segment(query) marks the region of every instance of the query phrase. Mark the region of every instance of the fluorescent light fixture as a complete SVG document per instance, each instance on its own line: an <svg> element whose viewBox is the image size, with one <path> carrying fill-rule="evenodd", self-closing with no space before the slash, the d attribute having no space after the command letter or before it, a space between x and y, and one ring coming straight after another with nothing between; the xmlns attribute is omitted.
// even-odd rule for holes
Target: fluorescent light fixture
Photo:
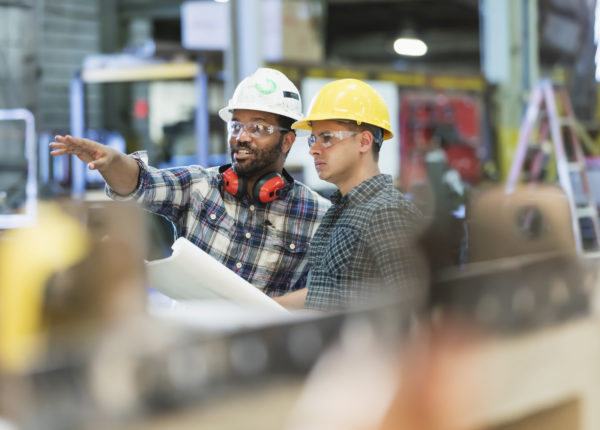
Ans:
<svg viewBox="0 0 600 430"><path fill-rule="evenodd" d="M405 56L412 56L417 57L422 56L426 54L428 49L426 45L421 39L413 38L402 37L395 40L394 45L394 49L397 54Z"/></svg>
<svg viewBox="0 0 600 430"><path fill-rule="evenodd" d="M227 0L214 0L215 2L222 3L226 3L229 1Z"/></svg>

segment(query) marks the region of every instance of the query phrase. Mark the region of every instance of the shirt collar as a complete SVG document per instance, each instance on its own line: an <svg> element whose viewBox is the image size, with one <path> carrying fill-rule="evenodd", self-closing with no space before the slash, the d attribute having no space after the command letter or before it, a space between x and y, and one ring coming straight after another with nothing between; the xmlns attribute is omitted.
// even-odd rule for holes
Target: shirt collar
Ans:
<svg viewBox="0 0 600 430"><path fill-rule="evenodd" d="M336 190L332 195L330 199L335 206L340 204L355 206L369 200L380 190L394 184L391 175L383 174L378 174L364 181L350 190L345 196L342 196L340 191Z"/></svg>

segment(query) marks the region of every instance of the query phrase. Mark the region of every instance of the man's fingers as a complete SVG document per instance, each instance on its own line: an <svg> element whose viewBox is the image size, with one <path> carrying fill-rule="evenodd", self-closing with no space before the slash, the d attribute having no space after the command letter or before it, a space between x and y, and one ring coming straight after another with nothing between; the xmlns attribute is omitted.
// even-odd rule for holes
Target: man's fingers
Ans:
<svg viewBox="0 0 600 430"><path fill-rule="evenodd" d="M66 135L64 136L60 135L56 135L54 139L58 142L63 143L67 142L71 137L70 135Z"/></svg>
<svg viewBox="0 0 600 430"><path fill-rule="evenodd" d="M49 153L53 156L70 155L75 155L82 161L87 163L94 161L94 146L93 141L86 141L85 139L75 138L69 135L62 136L60 135L55 136L55 141L50 143L50 147L54 150Z"/></svg>
<svg viewBox="0 0 600 430"><path fill-rule="evenodd" d="M58 135L56 136L55 137L55 141L62 144L66 145L75 146L80 146L86 143L86 139L75 138L69 135L61 136L62 135Z"/></svg>
<svg viewBox="0 0 600 430"><path fill-rule="evenodd" d="M73 154L75 152L67 145L59 141L50 142L49 146L53 150L51 150L50 154L54 156L63 155Z"/></svg>
<svg viewBox="0 0 600 430"><path fill-rule="evenodd" d="M50 143L50 147L52 148L51 155L55 156L71 154L76 155L82 162L89 163L87 167L91 170L96 170L101 169L108 163L107 156L107 152L102 144L89 139L73 137L69 135L62 136L60 135L55 136L55 141Z"/></svg>
<svg viewBox="0 0 600 430"><path fill-rule="evenodd" d="M49 146L52 150L51 149L50 154L54 156L59 155L63 155L68 154L68 153L64 144L59 142L50 142Z"/></svg>

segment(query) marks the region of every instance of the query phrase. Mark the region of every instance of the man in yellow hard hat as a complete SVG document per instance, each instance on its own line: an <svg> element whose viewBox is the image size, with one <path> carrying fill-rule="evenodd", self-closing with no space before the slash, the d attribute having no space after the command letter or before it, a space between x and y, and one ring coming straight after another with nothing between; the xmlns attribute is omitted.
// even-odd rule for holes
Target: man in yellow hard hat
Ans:
<svg viewBox="0 0 600 430"><path fill-rule="evenodd" d="M159 169L150 167L145 153L141 151L128 156L95 141L67 136L59 136L50 145L54 150L51 155L75 154L93 170L98 170L106 181L108 195L115 200L135 199L147 209L165 217L173 223L178 235L186 238L240 276L270 296L278 296L304 287L308 270L306 254L309 241L329 205L328 201L290 176L283 166L296 137L290 125L303 117L300 94L295 85L281 72L268 68L260 68L239 84L228 104L219 111L219 116L227 123L231 164L209 168L197 165Z"/></svg>
<svg viewBox="0 0 600 430"><path fill-rule="evenodd" d="M416 242L421 216L416 206L404 197L393 185L392 177L381 173L378 166L379 151L383 141L392 138L388 109L382 97L367 83L354 79L343 79L326 84L314 98L307 117L294 123L291 128L310 130L309 145L319 177L336 185L338 189L331 198L333 204L329 209L311 242L309 253L310 272L307 288L279 298L281 304L290 308L299 307L322 310L339 310L377 302L385 297L419 305L425 298L424 266Z"/></svg>

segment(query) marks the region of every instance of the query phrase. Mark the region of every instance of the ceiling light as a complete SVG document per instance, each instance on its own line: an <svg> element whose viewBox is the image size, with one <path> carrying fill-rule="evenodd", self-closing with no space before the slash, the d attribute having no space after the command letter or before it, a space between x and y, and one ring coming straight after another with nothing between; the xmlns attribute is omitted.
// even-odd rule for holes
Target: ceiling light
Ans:
<svg viewBox="0 0 600 430"><path fill-rule="evenodd" d="M400 55L407 56L412 56L416 57L425 55L428 49L427 45L421 40L416 38L402 37L397 39L396 39L393 46L396 53Z"/></svg>
<svg viewBox="0 0 600 430"><path fill-rule="evenodd" d="M227 0L214 0L215 2L222 3L226 3L229 1Z"/></svg>

